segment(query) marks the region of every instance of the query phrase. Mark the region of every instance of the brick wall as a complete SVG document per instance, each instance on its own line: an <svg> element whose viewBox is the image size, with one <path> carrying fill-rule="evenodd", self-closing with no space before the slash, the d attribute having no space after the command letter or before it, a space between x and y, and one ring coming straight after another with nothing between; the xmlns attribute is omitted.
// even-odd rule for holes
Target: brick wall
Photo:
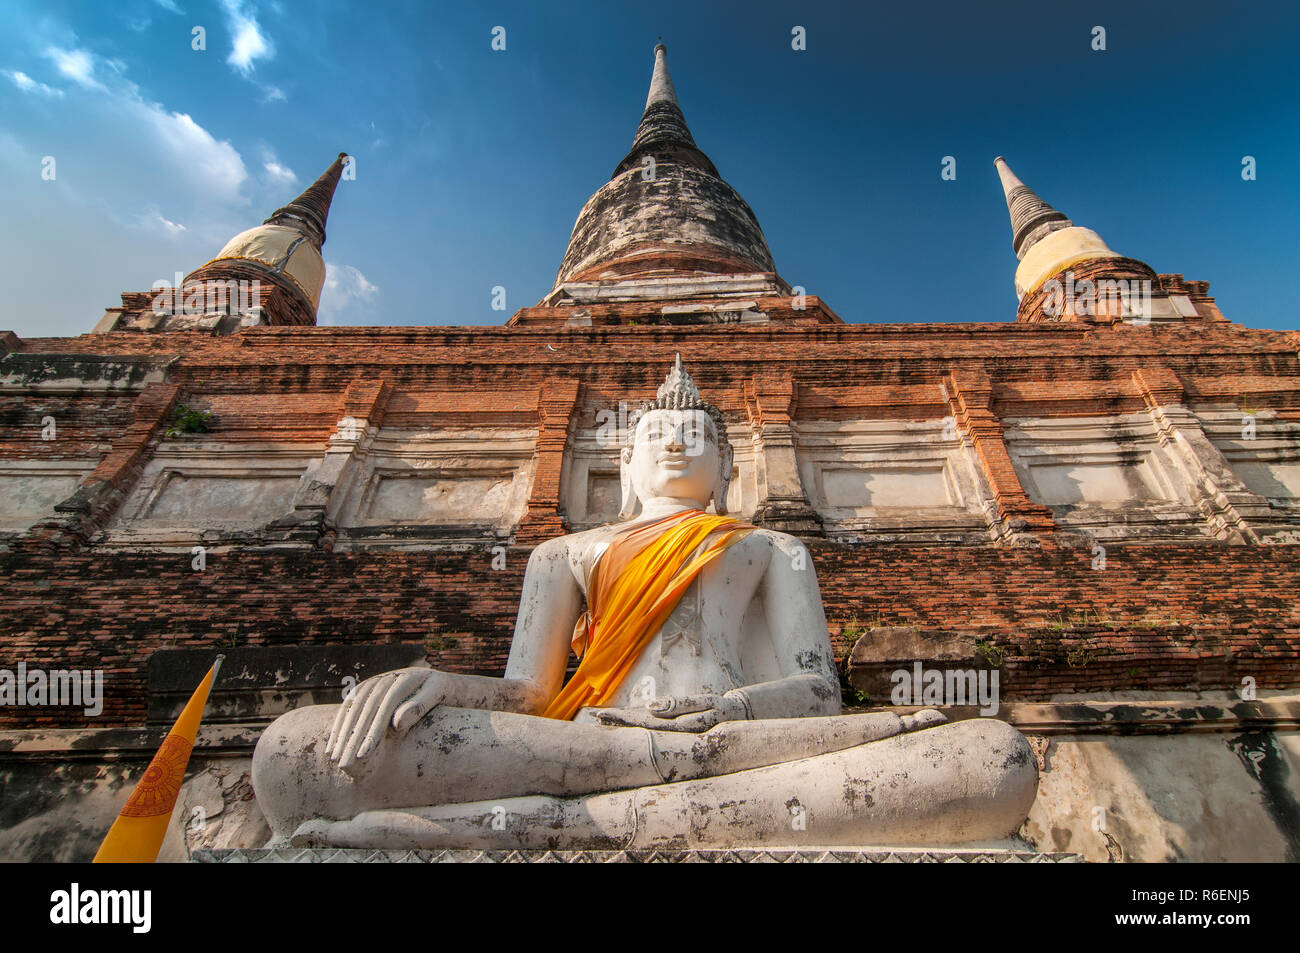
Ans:
<svg viewBox="0 0 1300 953"><path fill-rule="evenodd" d="M1234 688L1249 674L1261 689L1300 685L1300 607L1294 598L1300 548L1200 545L1107 545L1107 568L1094 571L1089 549L847 545L809 541L838 656L850 647L844 637L880 624L981 632L1004 651L1002 690L1007 698L1037 698L1064 690ZM491 570L492 554L487 547L467 553L208 553L206 570L193 571L188 554L16 553L0 555L5 607L0 633L0 667L106 668L106 705L96 727L144 722L147 660L159 648L333 644L429 643L429 661L448 670L500 675L505 667L529 548L510 548L505 570ZM55 708L0 708L0 727L86 725L81 711Z"/></svg>
<svg viewBox="0 0 1300 953"><path fill-rule="evenodd" d="M563 530L557 495L565 441L572 428L594 420L594 409L651 396L679 350L704 393L737 424L749 418L745 392L759 375L788 380L794 420L959 416L987 447L986 465L1005 478L1004 506L1017 489L997 458L999 417L1133 412L1146 407L1153 381L1188 402L1235 402L1300 421L1300 337L1224 323L1144 328L1002 323L713 327L602 327L576 331L522 327L258 328L234 336L117 333L22 341L0 334L5 350L168 363L166 380L131 392L10 390L0 396L0 456L101 456L100 482L108 488L87 502L87 532L62 536L41 525L0 557L0 666L106 667L109 693L102 724L138 724L144 719L146 661L159 647L420 642L433 637L431 661L455 671L501 673L508 650L528 548L511 548L506 571L492 571L490 550L342 554L315 549L209 554L206 571L192 571L188 553L123 553L85 545L161 438L166 402L178 400L214 410L218 440L297 442L323 451L333 425L349 408L347 394L385 390L384 421L393 426L537 426L539 486L516 539L529 545ZM1228 687L1250 674L1261 688L1295 686L1300 673L1300 619L1294 598L1300 547L1216 544L1107 544L1107 569L1094 571L1089 549L1074 549L1024 502L1026 524L1041 531L1036 547L855 545L810 541L837 650L847 651L846 637L881 624L982 632L1004 655L1002 691L1012 698L1069 690ZM3 726L76 725L85 720L65 710L0 708ZM38 424L46 410L58 420L59 441L42 444Z"/></svg>
<svg viewBox="0 0 1300 953"><path fill-rule="evenodd" d="M58 460L96 459L111 449L113 442L133 420L137 395L125 393L96 394L36 393L0 393L0 459ZM50 416L55 420L54 440L42 440L43 420Z"/></svg>

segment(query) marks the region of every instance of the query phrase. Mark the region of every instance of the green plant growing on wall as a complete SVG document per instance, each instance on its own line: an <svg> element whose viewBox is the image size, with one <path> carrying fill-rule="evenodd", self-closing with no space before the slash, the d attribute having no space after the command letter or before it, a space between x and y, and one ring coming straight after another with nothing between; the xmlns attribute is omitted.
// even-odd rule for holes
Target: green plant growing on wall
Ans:
<svg viewBox="0 0 1300 953"><path fill-rule="evenodd" d="M993 642L991 638L976 639L975 650L978 657L993 668L1001 668L1005 655L1005 650Z"/></svg>
<svg viewBox="0 0 1300 953"><path fill-rule="evenodd" d="M1135 627L1148 629L1171 628L1181 625L1173 616L1167 615L1163 615L1153 612L1148 612L1140 619L1135 623Z"/></svg>
<svg viewBox="0 0 1300 953"><path fill-rule="evenodd" d="M1101 653L1097 650L1090 650L1082 646L1077 646L1067 652L1067 663L1072 667L1084 667L1099 657Z"/></svg>
<svg viewBox="0 0 1300 953"><path fill-rule="evenodd" d="M1115 632L1124 627L1108 615L1104 615L1095 608L1085 607L1077 612L1058 612L1056 620L1045 624L1043 628L1051 632L1062 633L1068 629L1089 626L1103 627Z"/></svg>
<svg viewBox="0 0 1300 953"><path fill-rule="evenodd" d="M431 653L445 651L455 647L456 643L456 639L446 636L437 635L426 638L426 651Z"/></svg>
<svg viewBox="0 0 1300 953"><path fill-rule="evenodd" d="M848 622L842 624L837 637L840 643L842 654L840 665L843 675L847 677L850 659L857 642L875 626L864 625L855 614Z"/></svg>
<svg viewBox="0 0 1300 953"><path fill-rule="evenodd" d="M206 433L210 431L214 418L211 413L198 410L179 403L175 409L175 415L172 423L166 432L167 438L174 438L186 433Z"/></svg>
<svg viewBox="0 0 1300 953"><path fill-rule="evenodd" d="M850 651L859 638L864 634L866 630L861 624L855 615L854 617L841 626L839 637L846 647Z"/></svg>

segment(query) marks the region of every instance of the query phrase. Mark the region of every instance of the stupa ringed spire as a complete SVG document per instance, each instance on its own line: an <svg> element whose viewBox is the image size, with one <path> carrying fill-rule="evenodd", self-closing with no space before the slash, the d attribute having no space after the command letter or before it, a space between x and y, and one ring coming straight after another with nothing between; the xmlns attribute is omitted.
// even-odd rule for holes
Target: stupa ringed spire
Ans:
<svg viewBox="0 0 1300 953"><path fill-rule="evenodd" d="M667 63L667 47L661 42L655 46L655 60L645 108L634 137L632 148L616 169L611 179L631 168L642 167L647 156L652 156L655 161L674 161L694 166L714 176L721 177L711 161L696 145L679 104Z"/></svg>
<svg viewBox="0 0 1300 953"><path fill-rule="evenodd" d="M340 152L335 160L319 178L296 198L286 205L276 210L263 224L272 225L281 224L299 228L320 248L326 240L325 227L333 197L348 157L346 153Z"/></svg>
<svg viewBox="0 0 1300 953"><path fill-rule="evenodd" d="M1068 217L1048 204L1022 182L1010 168L1004 157L999 156L993 160L1001 181L1010 216L1013 233L1013 247L1018 259L1023 259L1026 251L1036 242L1053 231L1069 227L1073 224Z"/></svg>
<svg viewBox="0 0 1300 953"><path fill-rule="evenodd" d="M655 63L645 108L648 110L654 102L665 101L677 105L676 92L668 69L666 55L666 46L661 41L654 47L655 57Z"/></svg>

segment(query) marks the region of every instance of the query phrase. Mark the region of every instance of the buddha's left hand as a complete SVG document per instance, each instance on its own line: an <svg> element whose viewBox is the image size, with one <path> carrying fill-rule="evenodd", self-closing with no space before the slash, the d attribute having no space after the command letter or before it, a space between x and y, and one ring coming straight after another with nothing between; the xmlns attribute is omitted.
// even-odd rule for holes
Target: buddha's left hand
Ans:
<svg viewBox="0 0 1300 953"><path fill-rule="evenodd" d="M653 730L666 730L703 733L723 721L743 720L749 717L743 701L733 695L700 694L693 695L660 697L652 700L647 708L608 708L595 712L597 720L601 725L642 727Z"/></svg>

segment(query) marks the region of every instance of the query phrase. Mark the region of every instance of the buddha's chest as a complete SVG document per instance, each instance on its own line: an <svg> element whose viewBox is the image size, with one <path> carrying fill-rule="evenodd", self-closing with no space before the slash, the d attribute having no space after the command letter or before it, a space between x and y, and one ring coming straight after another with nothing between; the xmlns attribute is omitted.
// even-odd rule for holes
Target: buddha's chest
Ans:
<svg viewBox="0 0 1300 953"><path fill-rule="evenodd" d="M740 541L702 571L690 585L637 660L621 688L619 704L634 705L660 696L693 693L721 693L747 683L742 663L744 638L750 627L746 623L753 615L762 613L762 580L766 566L765 551Z"/></svg>

